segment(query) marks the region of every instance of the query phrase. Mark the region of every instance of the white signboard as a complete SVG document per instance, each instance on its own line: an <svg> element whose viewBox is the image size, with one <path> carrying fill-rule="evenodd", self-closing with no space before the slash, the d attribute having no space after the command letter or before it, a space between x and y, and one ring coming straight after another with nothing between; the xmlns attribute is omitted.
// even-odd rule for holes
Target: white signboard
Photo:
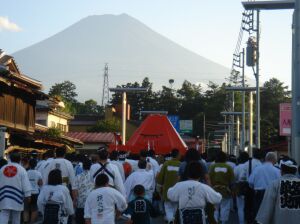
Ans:
<svg viewBox="0 0 300 224"><path fill-rule="evenodd" d="M180 132L183 133L192 133L193 129L193 120L180 120Z"/></svg>

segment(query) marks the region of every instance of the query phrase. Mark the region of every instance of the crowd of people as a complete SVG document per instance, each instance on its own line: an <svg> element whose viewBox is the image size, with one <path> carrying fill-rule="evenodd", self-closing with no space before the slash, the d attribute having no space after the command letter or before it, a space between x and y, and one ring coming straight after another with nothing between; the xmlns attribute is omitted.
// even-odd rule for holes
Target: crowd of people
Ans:
<svg viewBox="0 0 300 224"><path fill-rule="evenodd" d="M123 151L114 151L110 152L104 147L99 148L98 152L89 156L78 154L66 154L65 146L54 150L50 149L45 152L42 159L38 159L36 154L22 157L19 152L12 152L7 160L0 159L0 224L36 223L40 216L43 224L115 224L117 219L129 224L146 224L155 223L154 218L162 216L167 224L202 224L229 223L230 211L236 211L240 224L248 223L279 224L286 222L290 224L298 223L300 216L300 182L296 161L286 156L277 157L277 153L272 152L265 153L261 150L255 149L251 158L246 151L240 152L238 157L228 155L221 151L213 151L208 155L199 153L196 149L188 149L183 156L177 149L173 149L167 156L158 155L152 150L141 150L139 155L131 155Z"/></svg>

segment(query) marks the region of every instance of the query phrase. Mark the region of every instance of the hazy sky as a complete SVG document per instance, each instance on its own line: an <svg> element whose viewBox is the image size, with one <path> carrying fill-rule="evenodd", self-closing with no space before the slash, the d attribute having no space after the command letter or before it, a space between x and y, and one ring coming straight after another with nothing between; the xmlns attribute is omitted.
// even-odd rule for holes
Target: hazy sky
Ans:
<svg viewBox="0 0 300 224"><path fill-rule="evenodd" d="M241 21L241 15L243 10L240 0L212 1L194 0L75 0L0 0L0 47L8 53L12 53L44 39L60 31L88 15L117 14L126 13L136 18L151 28L188 49L227 67L231 67L232 56L236 43ZM261 16L261 79L264 81L272 77L276 77L290 86L291 78L291 33L292 13L291 9L282 11L262 11ZM247 70L248 76L252 75L251 70Z"/></svg>

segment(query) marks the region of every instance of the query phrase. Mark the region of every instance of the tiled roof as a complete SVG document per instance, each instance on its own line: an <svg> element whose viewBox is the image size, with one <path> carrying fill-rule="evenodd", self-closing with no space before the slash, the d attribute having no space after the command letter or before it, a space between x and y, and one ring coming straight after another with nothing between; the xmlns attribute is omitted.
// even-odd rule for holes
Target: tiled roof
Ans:
<svg viewBox="0 0 300 224"><path fill-rule="evenodd" d="M114 142L114 133L110 132L96 132L98 133L92 132L70 132L65 134L67 135L67 136L78 139L83 142L86 143L110 143Z"/></svg>

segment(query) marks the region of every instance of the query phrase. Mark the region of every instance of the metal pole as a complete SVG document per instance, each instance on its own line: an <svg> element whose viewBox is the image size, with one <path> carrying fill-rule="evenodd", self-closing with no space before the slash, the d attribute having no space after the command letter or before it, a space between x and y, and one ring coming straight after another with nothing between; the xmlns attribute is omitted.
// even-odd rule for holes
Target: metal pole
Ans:
<svg viewBox="0 0 300 224"><path fill-rule="evenodd" d="M126 141L126 127L127 115L126 117L127 111L127 99L126 92L123 92L122 95L122 145L125 145Z"/></svg>
<svg viewBox="0 0 300 224"><path fill-rule="evenodd" d="M293 30L292 63L292 145L291 156L296 160L299 165L300 161L300 84L299 86L300 80L300 0L295 0L295 9L293 17Z"/></svg>
<svg viewBox="0 0 300 224"><path fill-rule="evenodd" d="M257 10L257 28L256 32L257 38L257 50L256 73L256 147L259 148L260 148L260 118L260 90L259 74L259 66L260 54L259 50L260 34L260 27L259 29L260 24L259 17L260 12L261 11Z"/></svg>
<svg viewBox="0 0 300 224"><path fill-rule="evenodd" d="M237 117L237 126L236 130L237 128L236 135L236 143L237 149L235 155L238 156L239 152L240 137L240 119L241 118Z"/></svg>
<svg viewBox="0 0 300 224"><path fill-rule="evenodd" d="M250 91L249 107L249 147L248 152L250 157L252 157L253 138L253 93L251 92Z"/></svg>
<svg viewBox="0 0 300 224"><path fill-rule="evenodd" d="M235 148L234 139L234 126L235 125L231 125L231 143L230 154L233 154L234 152L234 146ZM232 112L234 112L235 100L235 95L233 90L232 95ZM234 124L235 120L234 115L232 115L231 120L233 124Z"/></svg>
<svg viewBox="0 0 300 224"><path fill-rule="evenodd" d="M228 153L228 144L227 146L228 142L228 136L226 132L225 134L225 152Z"/></svg>
<svg viewBox="0 0 300 224"><path fill-rule="evenodd" d="M245 91L243 91L242 94L242 127L241 144L241 150L244 151L245 147ZM245 61L244 63L245 55L245 50L243 47L242 56L242 85L245 89Z"/></svg>

